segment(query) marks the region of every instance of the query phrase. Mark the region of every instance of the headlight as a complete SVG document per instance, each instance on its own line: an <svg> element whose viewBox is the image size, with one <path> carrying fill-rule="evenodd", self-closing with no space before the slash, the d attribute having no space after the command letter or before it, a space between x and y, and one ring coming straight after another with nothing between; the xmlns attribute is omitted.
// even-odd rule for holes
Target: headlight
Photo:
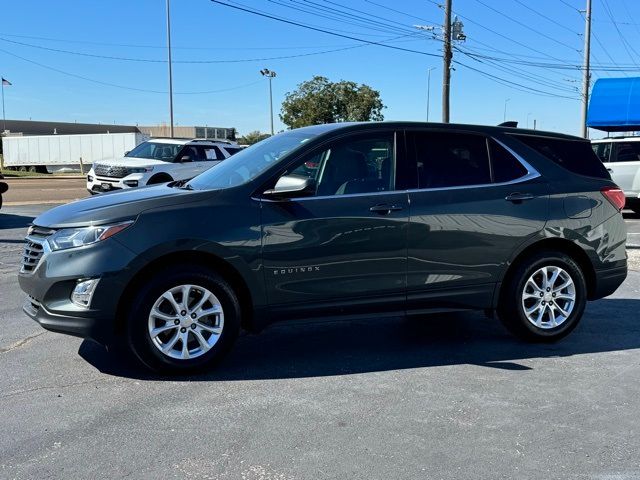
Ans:
<svg viewBox="0 0 640 480"><path fill-rule="evenodd" d="M131 167L133 168L128 168L128 173L142 173L149 172L153 170L153 167Z"/></svg>
<svg viewBox="0 0 640 480"><path fill-rule="evenodd" d="M95 243L106 239L118 233L133 224L133 220L121 223L109 225L62 229L58 231L46 239L52 251L84 246Z"/></svg>

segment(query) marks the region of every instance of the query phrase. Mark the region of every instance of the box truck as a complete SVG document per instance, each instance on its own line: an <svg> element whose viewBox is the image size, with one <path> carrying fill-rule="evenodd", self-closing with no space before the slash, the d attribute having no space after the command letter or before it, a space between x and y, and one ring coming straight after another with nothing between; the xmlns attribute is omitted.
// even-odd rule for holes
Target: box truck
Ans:
<svg viewBox="0 0 640 480"><path fill-rule="evenodd" d="M141 133L109 133L103 134L24 136L2 136L2 148L4 159L4 168L11 170L29 171L44 173L52 173L58 171L78 171L82 169L85 174L94 162L116 159L122 156L149 137Z"/></svg>

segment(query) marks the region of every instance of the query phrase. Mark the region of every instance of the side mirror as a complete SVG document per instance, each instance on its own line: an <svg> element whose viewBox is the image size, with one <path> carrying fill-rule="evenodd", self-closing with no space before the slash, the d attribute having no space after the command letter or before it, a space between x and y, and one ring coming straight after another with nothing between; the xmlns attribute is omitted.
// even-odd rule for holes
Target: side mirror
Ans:
<svg viewBox="0 0 640 480"><path fill-rule="evenodd" d="M313 193L315 183L311 178L291 175L285 175L280 177L273 189L266 190L263 195L271 197L289 197L302 196L305 194L309 194Z"/></svg>
<svg viewBox="0 0 640 480"><path fill-rule="evenodd" d="M0 195L4 193L8 190L8 184L3 182L0 182Z"/></svg>
<svg viewBox="0 0 640 480"><path fill-rule="evenodd" d="M127 156L130 152L131 151L125 151L123 155L123 156Z"/></svg>
<svg viewBox="0 0 640 480"><path fill-rule="evenodd" d="M180 158L179 163L185 163L190 162L192 161L190 156L189 155L185 155Z"/></svg>

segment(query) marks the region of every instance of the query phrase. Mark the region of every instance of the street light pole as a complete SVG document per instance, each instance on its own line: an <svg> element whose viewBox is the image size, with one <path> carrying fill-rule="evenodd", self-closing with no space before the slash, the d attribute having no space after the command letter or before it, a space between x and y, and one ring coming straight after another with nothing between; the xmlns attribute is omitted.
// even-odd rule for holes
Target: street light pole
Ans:
<svg viewBox="0 0 640 480"><path fill-rule="evenodd" d="M504 104L504 110L503 121L507 122L506 121L507 109L507 104L510 100L510 98L506 98Z"/></svg>
<svg viewBox="0 0 640 480"><path fill-rule="evenodd" d="M428 69L428 76L427 97L427 112L426 119L428 123L429 121L430 107L430 85L431 71L435 69L435 67L431 67L429 68Z"/></svg>
<svg viewBox="0 0 640 480"><path fill-rule="evenodd" d="M166 0L166 9L167 31L168 66L169 92L169 103L170 125L170 137L174 138L174 125L173 102L172 67L171 44L170 12L170 0Z"/></svg>
<svg viewBox="0 0 640 480"><path fill-rule="evenodd" d="M273 107L272 84L272 79L276 77L276 72L270 70L265 68L259 72L264 76L268 78L269 82L269 91L270 113L270 117L271 135L274 135L274 122Z"/></svg>
<svg viewBox="0 0 640 480"><path fill-rule="evenodd" d="M529 112L527 115L526 123L526 127L529 128L529 119L532 114L532 112Z"/></svg>

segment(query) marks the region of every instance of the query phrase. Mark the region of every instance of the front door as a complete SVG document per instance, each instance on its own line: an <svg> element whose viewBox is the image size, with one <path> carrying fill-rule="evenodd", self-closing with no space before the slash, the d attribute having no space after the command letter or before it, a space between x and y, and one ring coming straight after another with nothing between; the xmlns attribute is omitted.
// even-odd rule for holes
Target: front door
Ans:
<svg viewBox="0 0 640 480"><path fill-rule="evenodd" d="M313 187L304 197L275 200L262 199L263 261L266 286L271 307L306 306L310 310L329 305L341 309L347 305L361 304L360 309L378 304L403 308L405 299L408 208L407 191L398 191L398 164L404 160L396 151L396 134L392 130L377 133L355 134L330 142L296 161L283 175L311 178Z"/></svg>

